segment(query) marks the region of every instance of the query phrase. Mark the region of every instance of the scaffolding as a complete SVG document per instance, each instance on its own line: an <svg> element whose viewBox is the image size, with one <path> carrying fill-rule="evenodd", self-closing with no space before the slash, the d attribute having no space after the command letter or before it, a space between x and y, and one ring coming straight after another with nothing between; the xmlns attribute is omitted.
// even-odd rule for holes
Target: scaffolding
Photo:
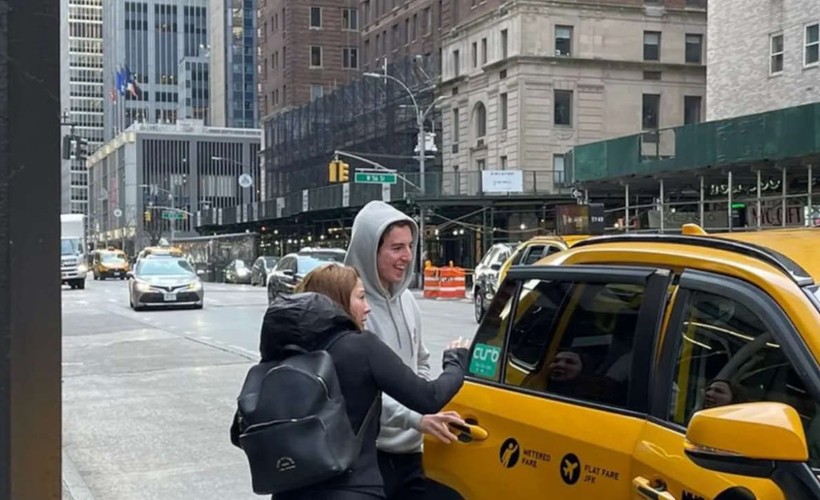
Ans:
<svg viewBox="0 0 820 500"><path fill-rule="evenodd" d="M362 78L307 104L270 117L263 122L265 147L263 151L266 180L266 199L272 199L328 184L327 165L335 150L351 151L366 157L375 159L384 166L402 172L417 171L417 159L413 157L418 134L414 111L404 106L410 104L409 96L395 83L373 78ZM437 64L433 56L414 56L387 66L387 72L405 83L415 95L421 107L433 103L437 69ZM440 130L441 116L438 110L430 114L428 130ZM441 157L437 156L427 164L433 171L441 169ZM357 163L354 159L350 165L355 167ZM441 144L438 137L437 146Z"/></svg>

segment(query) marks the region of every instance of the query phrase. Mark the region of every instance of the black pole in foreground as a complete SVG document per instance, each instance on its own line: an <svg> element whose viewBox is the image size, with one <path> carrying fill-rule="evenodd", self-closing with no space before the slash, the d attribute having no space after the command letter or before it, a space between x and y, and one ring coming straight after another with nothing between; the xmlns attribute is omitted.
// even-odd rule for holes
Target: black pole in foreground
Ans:
<svg viewBox="0 0 820 500"><path fill-rule="evenodd" d="M60 15L59 0L0 0L0 499L59 499L61 494L61 310L59 256L60 214L60 72L59 51Z"/></svg>

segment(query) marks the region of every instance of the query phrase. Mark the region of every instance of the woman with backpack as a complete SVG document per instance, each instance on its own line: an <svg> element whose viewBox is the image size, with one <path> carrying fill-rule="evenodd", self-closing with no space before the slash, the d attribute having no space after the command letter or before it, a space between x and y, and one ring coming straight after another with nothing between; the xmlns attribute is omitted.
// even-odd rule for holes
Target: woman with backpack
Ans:
<svg viewBox="0 0 820 500"><path fill-rule="evenodd" d="M279 298L269 306L263 321L260 345L262 364L287 358L295 349L308 353L326 349L332 360L350 424L354 432L361 433L361 447L348 470L322 481L274 494L275 500L364 500L384 498L383 483L377 459L376 440L378 435L382 391L409 408L422 414L436 413L451 400L461 387L467 364L469 342L461 339L451 342L443 354L443 373L435 380L429 381L413 373L390 348L372 333L364 330L369 309L358 273L354 268L331 263L311 271L298 287L296 294ZM235 444L241 441L236 423L231 433ZM292 465L294 471L298 470L299 464L295 459ZM290 396L296 399L292 404L299 406L298 396Z"/></svg>

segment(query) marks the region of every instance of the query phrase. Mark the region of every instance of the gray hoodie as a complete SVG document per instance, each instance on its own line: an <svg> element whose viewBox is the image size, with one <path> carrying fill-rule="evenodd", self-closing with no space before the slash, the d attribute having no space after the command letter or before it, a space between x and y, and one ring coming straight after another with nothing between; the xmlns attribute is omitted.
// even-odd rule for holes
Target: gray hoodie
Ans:
<svg viewBox="0 0 820 500"><path fill-rule="evenodd" d="M380 237L390 224L400 221L409 221L413 232L413 254L415 255L418 237L418 229L415 221L390 205L379 201L374 201L367 204L355 218L345 263L357 269L364 285L368 302L372 310L368 316L366 328L374 333L397 353L404 363L420 376L430 379L429 353L422 343L421 334L421 314L412 292L407 289L413 275L413 265L409 266L401 283L386 290L379 279L377 267L377 254ZM384 394L381 421L381 429L377 443L379 450L395 453L421 452L423 439L418 427L421 415L403 406L388 396Z"/></svg>

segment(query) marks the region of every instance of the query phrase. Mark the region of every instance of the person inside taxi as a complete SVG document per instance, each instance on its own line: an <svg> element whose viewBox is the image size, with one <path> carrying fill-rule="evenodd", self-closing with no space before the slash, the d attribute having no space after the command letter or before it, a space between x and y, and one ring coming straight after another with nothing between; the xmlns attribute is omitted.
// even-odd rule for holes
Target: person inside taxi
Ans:
<svg viewBox="0 0 820 500"><path fill-rule="evenodd" d="M729 380L719 379L714 379L708 383L704 392L703 408L706 409L741 403L747 400L742 389L735 383Z"/></svg>
<svg viewBox="0 0 820 500"><path fill-rule="evenodd" d="M601 381L589 373L588 368L590 364L589 357L577 350L570 348L565 348L558 351L548 365L549 379L547 388L549 392L569 397L599 400L601 397Z"/></svg>

